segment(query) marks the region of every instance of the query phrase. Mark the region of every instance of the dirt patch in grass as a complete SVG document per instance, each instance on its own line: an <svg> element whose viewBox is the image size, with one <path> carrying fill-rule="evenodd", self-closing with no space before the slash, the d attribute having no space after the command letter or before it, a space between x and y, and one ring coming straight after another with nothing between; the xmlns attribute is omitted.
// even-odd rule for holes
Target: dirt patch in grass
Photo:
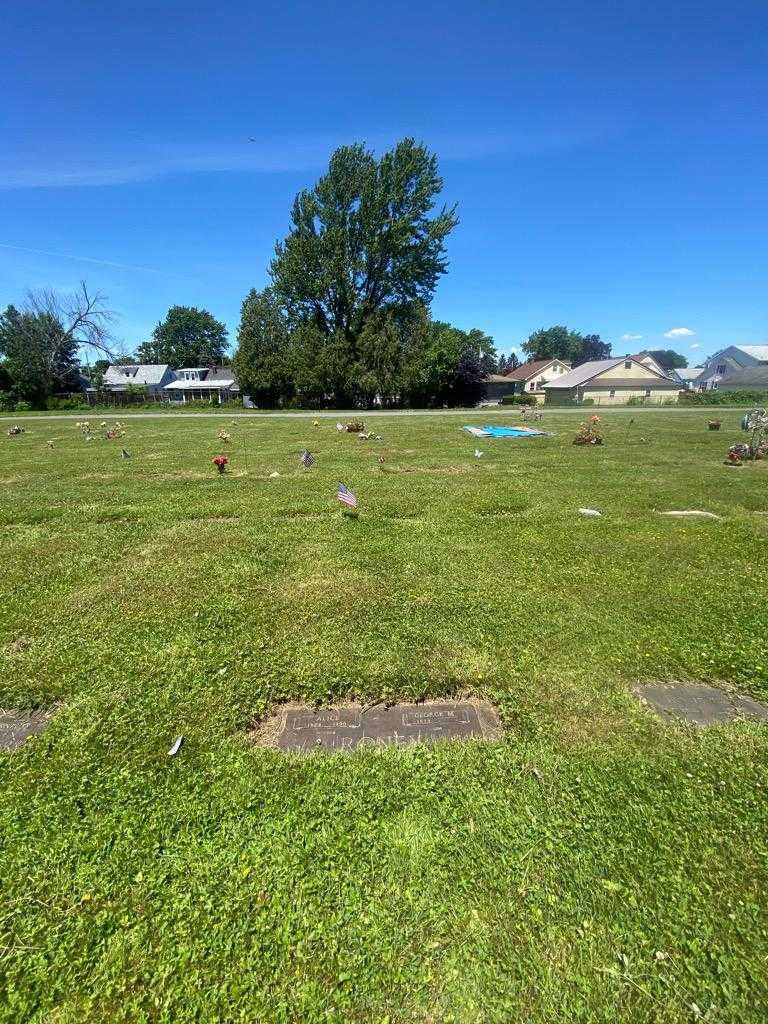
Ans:
<svg viewBox="0 0 768 1024"><path fill-rule="evenodd" d="M276 518L287 521L298 520L319 520L333 517L335 513L329 512L310 512L302 510L284 510L276 513Z"/></svg>
<svg viewBox="0 0 768 1024"><path fill-rule="evenodd" d="M530 503L520 502L522 503L493 508L482 508L475 510L475 515L481 518L501 519L517 517L526 512L532 507Z"/></svg>

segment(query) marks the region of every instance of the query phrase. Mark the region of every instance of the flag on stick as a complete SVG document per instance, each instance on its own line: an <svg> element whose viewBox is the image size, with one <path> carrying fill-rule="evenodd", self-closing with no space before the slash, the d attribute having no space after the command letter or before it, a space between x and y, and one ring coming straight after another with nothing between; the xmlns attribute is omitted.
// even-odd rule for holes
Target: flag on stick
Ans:
<svg viewBox="0 0 768 1024"><path fill-rule="evenodd" d="M301 459L303 466L307 469L311 467L315 461L313 456L309 451L305 449L301 455Z"/></svg>
<svg viewBox="0 0 768 1024"><path fill-rule="evenodd" d="M343 504L351 508L356 509L358 504L357 500L353 493L341 482L339 482L337 496L339 501Z"/></svg>

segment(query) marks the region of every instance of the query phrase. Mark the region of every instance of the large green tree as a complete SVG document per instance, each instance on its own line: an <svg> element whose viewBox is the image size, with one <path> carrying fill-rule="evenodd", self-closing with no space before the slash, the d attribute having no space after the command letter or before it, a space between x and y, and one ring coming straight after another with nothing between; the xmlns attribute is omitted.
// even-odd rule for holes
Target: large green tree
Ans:
<svg viewBox="0 0 768 1024"><path fill-rule="evenodd" d="M649 350L649 353L663 369L668 370L688 367L688 361L685 356L671 349L664 350Z"/></svg>
<svg viewBox="0 0 768 1024"><path fill-rule="evenodd" d="M499 355L498 360L497 368L496 372L501 375L505 375L513 371L520 365L520 361L516 353L512 352L508 356L503 353Z"/></svg>
<svg viewBox="0 0 768 1024"><path fill-rule="evenodd" d="M167 364L174 368L189 367L203 367L219 364L224 360L227 343L227 327L205 309L176 305L170 308L164 320L157 324L150 341L142 344L136 352L137 362Z"/></svg>
<svg viewBox="0 0 768 1024"><path fill-rule="evenodd" d="M485 373L476 347L468 333L443 322L435 321L429 323L426 335L411 363L406 399L414 406L473 406L483 395Z"/></svg>
<svg viewBox="0 0 768 1024"><path fill-rule="evenodd" d="M78 343L67 331L59 319L47 312L36 312L29 309L20 311L10 304L0 318L0 355L2 359L3 375L14 398L28 401L38 407L44 407L46 398L58 391L78 390Z"/></svg>
<svg viewBox="0 0 768 1024"><path fill-rule="evenodd" d="M575 366L588 361L608 358L611 353L611 343L602 341L598 334L583 335L562 325L558 325L539 330L530 335L522 347L528 358L532 360L551 359L558 359L570 362Z"/></svg>
<svg viewBox="0 0 768 1024"><path fill-rule="evenodd" d="M278 245L270 268L275 289L296 318L312 322L328 339L345 339L351 360L356 359L358 342L369 321L388 308L402 306L418 301L428 305L439 277L446 271L445 240L457 222L455 206L433 211L442 186L435 155L411 139L404 139L378 160L361 144L338 148L332 155L327 173L309 190L302 191L295 199L291 215L292 226L286 239Z"/></svg>
<svg viewBox="0 0 768 1024"><path fill-rule="evenodd" d="M401 398L404 349L401 324L396 317L390 314L381 316L375 320L371 318L362 331L359 342L359 363L357 387L364 404L371 405L377 400L384 406L399 405Z"/></svg>
<svg viewBox="0 0 768 1024"><path fill-rule="evenodd" d="M237 339L238 347L233 362L233 369L242 393L249 395L258 407L274 407L287 398L291 390L290 343L290 324L283 307L272 289L257 290L252 288L242 303L241 316Z"/></svg>
<svg viewBox="0 0 768 1024"><path fill-rule="evenodd" d="M584 336L582 340L582 349L580 354L574 361L574 367L588 361L601 360L610 358L611 354L612 346L610 342L606 342L601 339L599 334L590 334Z"/></svg>
<svg viewBox="0 0 768 1024"><path fill-rule="evenodd" d="M562 325L558 325L545 329L543 328L531 334L522 347L528 358L532 360L549 359L555 358L568 361L574 361L581 355L583 343L583 337L580 333L573 331Z"/></svg>
<svg viewBox="0 0 768 1024"><path fill-rule="evenodd" d="M498 357L493 338L481 330L474 328L467 333L467 338L469 345L476 354L480 366L484 373L488 374L497 372L498 364Z"/></svg>

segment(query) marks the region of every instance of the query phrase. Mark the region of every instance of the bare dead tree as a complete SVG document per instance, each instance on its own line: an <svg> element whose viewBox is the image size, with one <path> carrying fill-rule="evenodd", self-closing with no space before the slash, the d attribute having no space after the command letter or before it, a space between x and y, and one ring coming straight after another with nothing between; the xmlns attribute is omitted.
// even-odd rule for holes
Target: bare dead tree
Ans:
<svg viewBox="0 0 768 1024"><path fill-rule="evenodd" d="M89 293L85 280L81 281L79 291L63 295L48 289L32 290L28 292L25 305L26 311L38 316L47 316L62 326L62 345L74 341L77 345L90 347L114 360L113 338L109 327L116 319L116 314L106 306L107 298L102 292Z"/></svg>

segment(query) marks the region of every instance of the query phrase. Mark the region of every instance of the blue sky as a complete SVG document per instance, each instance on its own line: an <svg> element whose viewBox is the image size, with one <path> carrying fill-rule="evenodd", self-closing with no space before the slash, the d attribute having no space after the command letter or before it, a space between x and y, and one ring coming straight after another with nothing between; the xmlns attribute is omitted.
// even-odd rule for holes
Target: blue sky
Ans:
<svg viewBox="0 0 768 1024"><path fill-rule="evenodd" d="M695 362L721 346L768 341L768 123L768 7L763 0L658 4L570 2L314 3L95 3L30 0L3 10L5 48L0 83L0 303L22 300L26 287L73 288L81 278L107 293L120 318L115 331L128 351L143 341L173 303L203 306L227 322L234 340L241 300L250 286L264 286L274 242L285 234L294 193L315 181L336 144L363 140L378 151L409 133L438 151L448 202L458 202L461 222L449 242L450 270L438 286L432 313L465 328L481 327L508 353L538 327L559 323L612 340L615 352L673 345ZM695 333L667 338L673 328Z"/></svg>

